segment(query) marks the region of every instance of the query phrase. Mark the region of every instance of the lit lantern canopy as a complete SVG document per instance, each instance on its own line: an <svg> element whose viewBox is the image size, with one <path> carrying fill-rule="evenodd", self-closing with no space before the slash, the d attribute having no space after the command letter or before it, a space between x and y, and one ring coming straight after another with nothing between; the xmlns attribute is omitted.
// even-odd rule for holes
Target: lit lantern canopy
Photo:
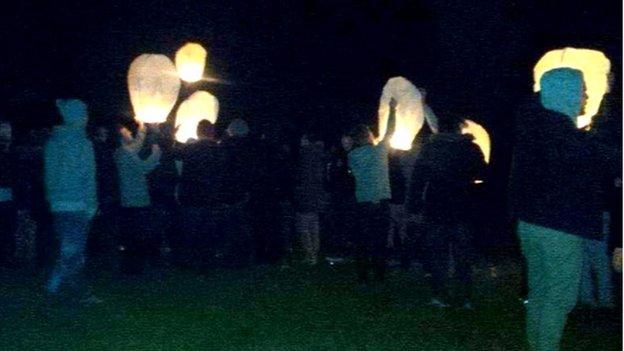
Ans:
<svg viewBox="0 0 624 351"><path fill-rule="evenodd" d="M474 137L473 142L478 145L484 156L485 163L489 163L490 157L491 144L489 135L485 128L475 122L471 120L465 119L462 128L462 134L470 134Z"/></svg>
<svg viewBox="0 0 624 351"><path fill-rule="evenodd" d="M181 84L176 72L173 62L167 57L163 55L151 54L142 54L131 63L128 74L128 87L131 101L134 111L136 119L145 123L160 123L165 122L170 112L177 100Z"/></svg>
<svg viewBox="0 0 624 351"><path fill-rule="evenodd" d="M186 142L190 139L197 139L197 127L200 121L205 119L215 124L217 119L219 107L217 98L205 91L197 91L184 101L180 105L177 111L175 124L177 129L176 138L179 142Z"/></svg>
<svg viewBox="0 0 624 351"><path fill-rule="evenodd" d="M203 76L207 53L207 52L199 43L187 43L177 51L175 59L176 67L180 78L185 81L191 83L199 81Z"/></svg>
<svg viewBox="0 0 624 351"><path fill-rule="evenodd" d="M387 129L390 99L393 98L397 101L396 112L396 124L395 131L390 140L390 144L393 148L403 150L410 150L414 138L421 128L424 122L424 116L422 96L418 89L408 80L403 77L395 77L388 80L383 89L379 109L379 137L378 141L384 138Z"/></svg>
<svg viewBox="0 0 624 351"><path fill-rule="evenodd" d="M534 92L540 91L540 81L543 74L548 71L558 68L566 67L579 70L583 73L587 96L584 114L577 118L577 128L584 128L590 124L594 115L598 112L603 97L608 91L608 76L610 71L611 65L610 61L602 52L588 49L564 48L550 51L543 56L538 62L534 68Z"/></svg>

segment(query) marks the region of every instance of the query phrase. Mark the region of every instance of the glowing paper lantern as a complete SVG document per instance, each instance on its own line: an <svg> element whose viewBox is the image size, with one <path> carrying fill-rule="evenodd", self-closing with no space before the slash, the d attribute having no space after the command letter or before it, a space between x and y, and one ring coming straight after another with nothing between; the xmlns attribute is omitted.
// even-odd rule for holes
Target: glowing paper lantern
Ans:
<svg viewBox="0 0 624 351"><path fill-rule="evenodd" d="M206 119L213 123L216 123L219 107L218 99L206 91L198 91L194 93L187 99L181 103L177 111L175 124L177 128L176 139L180 142L186 142L190 139L197 139L197 127L200 121Z"/></svg>
<svg viewBox="0 0 624 351"><path fill-rule="evenodd" d="M396 126L395 131L390 140L390 143L393 148L403 150L410 150L414 138L424 123L424 116L422 96L418 89L409 81L403 77L395 77L388 80L383 89L379 109L379 140L383 139L386 133L388 121L389 105L390 99L393 98L397 101L396 114Z"/></svg>
<svg viewBox="0 0 624 351"><path fill-rule="evenodd" d="M136 119L146 123L161 123L166 121L167 117L177 100L181 84L176 72L173 62L167 57L163 55L151 54L144 54L139 56L131 63L128 74L128 88Z"/></svg>
<svg viewBox="0 0 624 351"><path fill-rule="evenodd" d="M584 128L590 124L594 115L598 112L603 97L608 91L608 77L611 67L610 61L602 52L588 49L564 48L550 51L543 56L538 62L534 68L534 92L540 91L540 79L544 73L553 69L565 67L571 68L579 70L583 73L588 98L585 107L584 114L578 117L577 122L577 128Z"/></svg>
<svg viewBox="0 0 624 351"><path fill-rule="evenodd" d="M181 79L187 82L196 82L202 79L207 53L205 49L200 44L194 43L187 43L177 51L175 59L176 68Z"/></svg>
<svg viewBox="0 0 624 351"><path fill-rule="evenodd" d="M473 142L478 145L482 152L486 163L489 163L490 157L491 144L489 135L487 131L482 126L475 122L467 119L464 122L462 129L462 134L470 134L474 136Z"/></svg>

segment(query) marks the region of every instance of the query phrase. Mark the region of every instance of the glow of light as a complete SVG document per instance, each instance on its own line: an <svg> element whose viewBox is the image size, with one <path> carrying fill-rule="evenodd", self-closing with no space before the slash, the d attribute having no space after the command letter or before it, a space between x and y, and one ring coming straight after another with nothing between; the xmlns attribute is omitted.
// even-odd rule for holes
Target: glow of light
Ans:
<svg viewBox="0 0 624 351"><path fill-rule="evenodd" d="M176 138L179 142L185 143L190 139L197 139L197 127L200 121L205 119L215 124L217 119L219 107L218 99L208 92L200 90L194 93L187 99L181 103L177 111L175 124L177 129Z"/></svg>
<svg viewBox="0 0 624 351"><path fill-rule="evenodd" d="M488 133L485 128L480 125L472 120L466 119L464 122L462 129L462 134L470 134L474 137L473 142L478 145L484 156L485 163L489 163L490 159L491 141Z"/></svg>
<svg viewBox="0 0 624 351"><path fill-rule="evenodd" d="M393 148L403 150L409 150L411 149L414 138L421 128L424 122L424 114L422 96L420 92L410 81L403 77L395 77L388 80L382 91L378 113L379 114L378 123L379 136L377 142L383 139L386 133L388 121L388 115L390 110L389 105L390 99L393 98L397 101L396 112L396 124L395 131L390 140L390 144Z"/></svg>
<svg viewBox="0 0 624 351"><path fill-rule="evenodd" d="M611 67L611 62L602 52L594 50L572 48L568 47L563 49L553 50L546 53L538 62L534 68L534 85L533 90L537 93L540 89L540 79L545 72L558 68L566 67L579 70L583 73L587 96L584 114L577 118L577 128L584 128L590 124L594 116L598 113L603 97L608 91L608 77Z"/></svg>
<svg viewBox="0 0 624 351"><path fill-rule="evenodd" d="M192 83L201 80L203 75L207 55L207 51L199 43L187 43L178 50L175 57L175 63L180 79L186 82Z"/></svg>
<svg viewBox="0 0 624 351"><path fill-rule="evenodd" d="M151 54L142 54L135 59L131 64L128 73L127 79L130 98L136 119L145 123L160 123L165 122L177 100L181 84L176 72L173 62L167 57L163 55Z"/></svg>

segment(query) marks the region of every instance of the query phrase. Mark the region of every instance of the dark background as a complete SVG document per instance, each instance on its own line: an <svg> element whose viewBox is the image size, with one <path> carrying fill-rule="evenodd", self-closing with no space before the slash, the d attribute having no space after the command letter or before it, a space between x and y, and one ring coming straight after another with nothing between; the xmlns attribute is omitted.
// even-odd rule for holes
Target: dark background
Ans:
<svg viewBox="0 0 624 351"><path fill-rule="evenodd" d="M493 139L491 190L493 204L502 202L509 160L509 138L514 108L531 92L533 64L548 50L568 46L600 49L611 59L620 86L622 35L622 2L617 0L569 1L433 0L389 1L320 0L284 1L129 1L33 2L5 5L3 9L1 46L4 50L0 73L0 98L5 101L5 115L23 127L34 127L53 123L50 116L32 109L16 108L46 102L68 86L78 87L91 106L95 120L108 120L131 113L126 87L126 71L133 58L142 53L163 53L173 58L176 50L187 41L200 41L209 51L206 74L228 83L201 85L218 97L221 105L220 122L236 117L246 118L255 130L290 139L305 129L320 132L330 141L335 141L344 130L356 122L374 123L381 87L393 75L403 75L419 86L427 88L430 104L441 118L452 115L468 116L484 125ZM493 211L493 217L503 217L503 212ZM188 95L192 89L187 86L182 95Z"/></svg>

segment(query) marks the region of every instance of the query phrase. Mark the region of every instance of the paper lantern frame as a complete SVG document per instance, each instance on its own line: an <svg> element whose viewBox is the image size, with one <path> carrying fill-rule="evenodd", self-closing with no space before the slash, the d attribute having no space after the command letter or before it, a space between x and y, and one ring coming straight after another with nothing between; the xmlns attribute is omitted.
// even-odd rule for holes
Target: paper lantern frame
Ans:
<svg viewBox="0 0 624 351"><path fill-rule="evenodd" d="M175 65L180 78L181 79L186 82L193 83L202 79L205 67L207 52L200 43L187 43L178 50L175 57Z"/></svg>
<svg viewBox="0 0 624 351"><path fill-rule="evenodd" d="M584 114L577 118L577 128L584 128L591 124L592 118L598 113L603 97L608 91L608 78L611 68L611 61L601 52L596 50L567 47L567 48L552 50L543 55L534 68L534 85L533 90L537 93L540 89L540 80L543 74L553 69L565 67L571 68L579 70L583 73L586 89L587 97Z"/></svg>
<svg viewBox="0 0 624 351"><path fill-rule="evenodd" d="M405 78L400 76L389 79L382 91L378 113L378 119L379 135L378 142L384 138L387 130L390 98L394 98L397 102L396 113L396 124L395 131L390 140L390 144L393 148L401 150L410 150L412 146L412 142L424 123L424 112L422 95L415 85Z"/></svg>
<svg viewBox="0 0 624 351"><path fill-rule="evenodd" d="M176 103L179 93L181 84L177 74L175 66L171 60L166 56L158 54L142 54L133 60L129 68L127 80L130 98L136 119L145 123L161 123L166 121L169 114Z"/></svg>

